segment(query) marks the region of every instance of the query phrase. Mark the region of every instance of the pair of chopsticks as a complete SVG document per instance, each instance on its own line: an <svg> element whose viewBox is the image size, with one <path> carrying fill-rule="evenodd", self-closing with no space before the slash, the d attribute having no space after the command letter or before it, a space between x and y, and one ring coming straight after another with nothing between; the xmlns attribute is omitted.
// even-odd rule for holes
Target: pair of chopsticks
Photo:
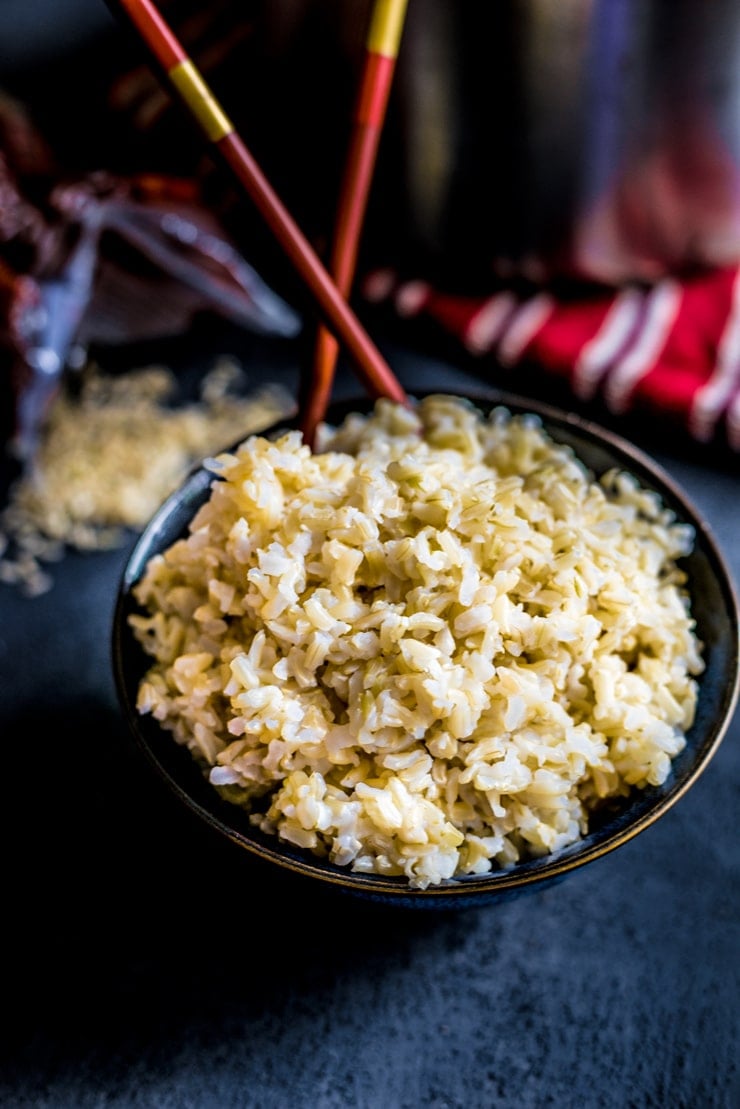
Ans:
<svg viewBox="0 0 740 1109"><path fill-rule="evenodd" d="M186 51L151 0L115 0L112 6L123 11L151 53L154 60L219 157L254 204L316 302L329 331L320 326L313 366L313 381L302 416L304 436L311 442L329 399L337 353L336 337L348 349L361 380L373 395L408 405L409 400L402 386L348 304L347 297L354 273L359 238L405 12L406 0L376 0L366 45L365 63L337 219L332 257L333 279L273 189Z"/></svg>

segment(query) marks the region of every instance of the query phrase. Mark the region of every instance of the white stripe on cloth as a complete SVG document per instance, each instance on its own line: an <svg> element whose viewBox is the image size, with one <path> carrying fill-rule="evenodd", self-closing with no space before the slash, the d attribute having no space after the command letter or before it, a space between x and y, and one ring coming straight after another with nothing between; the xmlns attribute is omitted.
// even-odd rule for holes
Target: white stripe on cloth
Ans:
<svg viewBox="0 0 740 1109"><path fill-rule="evenodd" d="M517 302L512 292L502 292L494 295L485 301L469 322L463 336L466 347L473 353L486 353L497 343L506 322L512 314Z"/></svg>
<svg viewBox="0 0 740 1109"><path fill-rule="evenodd" d="M719 341L714 371L708 381L698 389L694 396L689 415L689 429L693 436L705 443L711 439L721 415L727 405L740 378L740 268L734 278L730 311Z"/></svg>
<svg viewBox="0 0 740 1109"><path fill-rule="evenodd" d="M681 286L674 280L665 280L656 285L647 296L645 315L638 334L625 353L617 360L607 377L604 393L606 404L613 413L620 414L626 411L635 385L652 370L676 319L682 298Z"/></svg>
<svg viewBox="0 0 740 1109"><path fill-rule="evenodd" d="M592 398L600 382L624 348L638 321L645 294L635 288L626 288L616 296L596 334L583 347L574 366L572 383L575 394L584 401Z"/></svg>
<svg viewBox="0 0 740 1109"><path fill-rule="evenodd" d="M513 314L504 329L498 351L499 361L506 366L511 366L516 362L551 314L556 304L550 294L540 293L520 306Z"/></svg>
<svg viewBox="0 0 740 1109"><path fill-rule="evenodd" d="M420 313L429 297L432 288L427 282L420 280L414 280L402 284L395 293L394 302L398 314L403 317L411 317Z"/></svg>
<svg viewBox="0 0 740 1109"><path fill-rule="evenodd" d="M365 278L363 291L366 298L372 302L380 302L390 297L396 284L396 275L394 270L389 268L375 270Z"/></svg>

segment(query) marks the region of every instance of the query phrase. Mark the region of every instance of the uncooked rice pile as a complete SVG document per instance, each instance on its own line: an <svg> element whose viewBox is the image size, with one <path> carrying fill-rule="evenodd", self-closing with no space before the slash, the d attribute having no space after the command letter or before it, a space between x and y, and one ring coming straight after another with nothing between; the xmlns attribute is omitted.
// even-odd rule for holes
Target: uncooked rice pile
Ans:
<svg viewBox="0 0 740 1109"><path fill-rule="evenodd" d="M245 394L243 372L236 361L223 356L203 378L200 397L195 402L176 404L178 384L175 374L166 367L152 366L125 373L104 374L93 363L83 372L77 395L65 388L51 407L31 469L11 488L8 506L0 513L0 582L16 586L29 596L43 594L54 584L47 565L61 558L66 549L98 550L121 545L128 529L141 529L168 495L181 483L190 468L202 458L284 418L295 407L285 389L264 387Z"/></svg>
<svg viewBox="0 0 740 1109"><path fill-rule="evenodd" d="M248 811L258 828L356 871L405 876L413 888L502 867L573 844L587 829L589 811L604 799L665 780L693 717L702 662L678 558L690 552L694 533L627 473L611 472L596 482L570 450L551 441L535 418L496 410L487 418L461 399L438 396L422 400L412 412L382 400L369 417L353 415L339 429L322 428L321 453L312 454L292 430L274 441L257 435L208 464L218 477L188 536L151 561L134 594L147 614L131 616L132 627L154 662L139 688L138 710L152 715L198 759L216 790Z"/></svg>

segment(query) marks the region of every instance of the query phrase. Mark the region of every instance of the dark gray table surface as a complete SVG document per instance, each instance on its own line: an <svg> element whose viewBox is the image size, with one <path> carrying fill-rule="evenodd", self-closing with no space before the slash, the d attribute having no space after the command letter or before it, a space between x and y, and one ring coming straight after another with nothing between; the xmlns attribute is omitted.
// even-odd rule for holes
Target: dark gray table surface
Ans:
<svg viewBox="0 0 740 1109"><path fill-rule="evenodd" d="M53 569L54 589L33 601L0 586L0 729L6 765L2 776L5 874L0 1105L48 1107L253 1107L260 1109L559 1107L728 1109L740 1103L738 1062L740 974L740 722L735 718L708 769L676 806L639 837L556 885L501 904L451 912L415 912L371 906L309 888L299 880L271 873L195 825L139 760L117 706L108 652L115 590L127 550L91 555L71 553ZM740 523L737 470L707 456L642 442L693 498L716 535L737 582L740 578ZM474 370L402 348L392 354L406 386L463 390L481 385ZM297 383L291 356L261 340L249 367L252 378ZM353 379L340 375L336 395L358 393Z"/></svg>

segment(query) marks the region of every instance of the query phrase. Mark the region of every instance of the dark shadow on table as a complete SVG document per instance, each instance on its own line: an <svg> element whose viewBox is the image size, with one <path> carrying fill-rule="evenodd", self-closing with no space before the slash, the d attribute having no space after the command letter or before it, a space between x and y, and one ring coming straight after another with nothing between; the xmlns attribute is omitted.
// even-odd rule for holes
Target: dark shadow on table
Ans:
<svg viewBox="0 0 740 1109"><path fill-rule="evenodd" d="M122 720L107 706L80 699L59 712L29 706L10 721L3 739L11 757L3 785L3 807L9 823L5 918L10 930L4 985L5 1009L13 1017L5 1039L16 1067L31 1066L40 1039L53 1042L61 1057L92 1041L102 1049L125 1041L133 1052L168 1040L176 1029L202 1023L204 1037L232 1013L240 1021L289 996L322 992L343 975L371 976L386 958L430 938L453 950L462 940L457 912L418 913L389 909L311 886L302 879L276 872L196 823L153 777L126 736ZM472 927L479 911L467 909Z"/></svg>

